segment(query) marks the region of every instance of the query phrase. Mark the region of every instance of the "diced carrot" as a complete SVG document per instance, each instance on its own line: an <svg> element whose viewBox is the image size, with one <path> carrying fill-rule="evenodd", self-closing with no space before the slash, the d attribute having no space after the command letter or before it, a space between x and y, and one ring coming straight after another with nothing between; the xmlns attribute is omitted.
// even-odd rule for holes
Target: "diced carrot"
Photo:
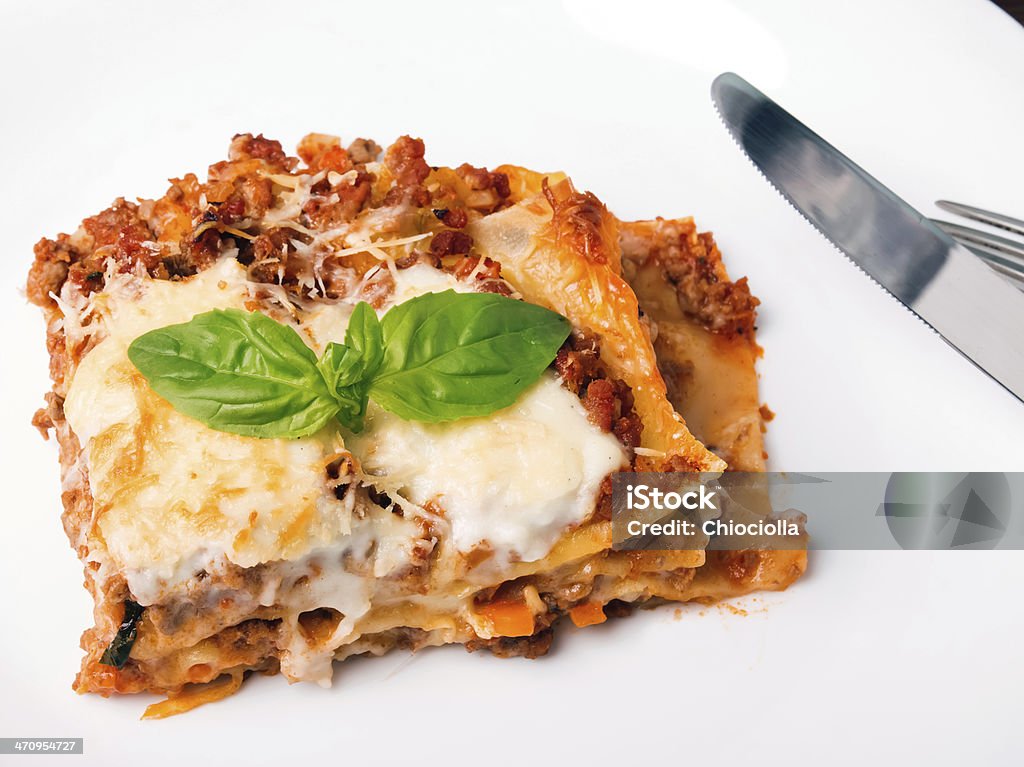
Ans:
<svg viewBox="0 0 1024 767"><path fill-rule="evenodd" d="M596 602L586 602L569 609L569 614L572 621L577 627L581 628L602 623L607 619L601 604Z"/></svg>
<svg viewBox="0 0 1024 767"><path fill-rule="evenodd" d="M517 601L498 600L479 607L478 612L492 624L494 634L498 636L514 637L531 636L534 632L535 628L533 611L523 602Z"/></svg>

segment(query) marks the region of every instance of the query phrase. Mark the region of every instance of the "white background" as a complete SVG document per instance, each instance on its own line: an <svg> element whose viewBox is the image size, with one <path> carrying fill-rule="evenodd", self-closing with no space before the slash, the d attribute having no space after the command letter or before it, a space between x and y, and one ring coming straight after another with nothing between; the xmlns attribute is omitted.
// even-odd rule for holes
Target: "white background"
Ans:
<svg viewBox="0 0 1024 767"><path fill-rule="evenodd" d="M842 258L762 181L721 128L707 94L712 78L728 68L747 77L928 215L942 196L1024 216L1024 30L984 0L900 2L572 2L559 3L165 3L36 4L2 8L0 58L3 150L0 209L8 281L0 299L4 344L0 357L3 492L0 568L5 610L0 638L0 736L85 736L87 757L60 757L59 764L291 764L315 756L342 764L574 761L692 763L749 759L766 764L1019 762L1024 754L1019 738L1022 607L1019 586L1024 554L1000 553L817 553L807 577L788 592L748 602L746 618L720 608L654 611L585 632L565 631L551 657L533 662L465 654L459 647L343 664L330 691L273 678L252 679L235 698L165 722L138 722L147 698L78 698L69 688L80 659L77 636L91 621L79 567L60 528L56 451L27 424L48 385L42 321L20 292L36 239L71 229L117 197L162 195L168 178L222 159L234 132L262 132L291 148L307 130L391 140L404 132L423 137L433 164L511 162L539 169L564 169L623 218L691 215L716 234L733 276L748 275L761 307L763 397L779 415L768 433L772 468L799 471L880 470L1024 470L1024 409Z"/></svg>

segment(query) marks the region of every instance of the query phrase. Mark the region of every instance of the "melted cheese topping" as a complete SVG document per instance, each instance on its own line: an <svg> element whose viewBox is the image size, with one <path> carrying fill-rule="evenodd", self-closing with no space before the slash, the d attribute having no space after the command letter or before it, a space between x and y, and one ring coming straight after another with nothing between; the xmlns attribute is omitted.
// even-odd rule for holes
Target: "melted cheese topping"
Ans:
<svg viewBox="0 0 1024 767"><path fill-rule="evenodd" d="M364 575L333 578L327 594L319 587L294 605L299 610L331 605L346 616L337 633L341 638L368 609L374 580L408 571L419 528L411 517L428 502L447 519L454 548L465 552L484 544L498 554L495 562L543 558L562 532L591 515L602 478L625 463L625 453L617 440L590 424L580 403L549 373L513 406L492 416L439 425L406 422L373 406L364 433L348 437L347 447L332 429L296 440L255 439L215 431L177 412L152 392L125 356L128 344L142 332L186 320L210 308L245 307L251 296L243 267L226 258L188 281L172 282L133 277L112 281L94 301L94 317L100 317L107 336L85 356L75 372L65 404L66 417L85 448L95 505L91 547L106 574L124 573L133 596L142 604L152 604L203 569L213 573L227 561L245 568L268 562L307 562L328 552L336 570L347 556ZM326 464L345 447L412 513L353 516L353 492L338 501L328 483ZM342 341L352 305L322 303L298 314L297 330L318 353L329 340ZM395 273L395 294L382 311L422 293L470 287L431 267L420 264Z"/></svg>
<svg viewBox="0 0 1024 767"><path fill-rule="evenodd" d="M550 372L513 406L490 416L440 424L406 421L371 404L366 430L348 441L353 453L361 458L366 473L385 476L388 485L398 487L401 494L421 506L431 502L442 509L451 527L452 542L462 552L484 545L504 556L530 561L543 558L566 528L582 521L590 514L602 479L623 464L623 451L616 439L593 426L576 396L564 389Z"/></svg>
<svg viewBox="0 0 1024 767"><path fill-rule="evenodd" d="M75 373L65 404L66 418L85 447L94 502L94 529L103 540L111 568L125 572L132 592L143 604L158 600L164 585L172 585L223 558L243 567L300 556L314 546L328 544L349 533L351 511L328 491L325 464L336 447L327 433L296 440L260 440L215 431L178 412L153 392L125 355L129 342L145 331L186 320L212 308L243 307L248 295L241 266L229 259L186 282L126 281L98 297L96 311L102 314L108 336L85 356Z"/></svg>

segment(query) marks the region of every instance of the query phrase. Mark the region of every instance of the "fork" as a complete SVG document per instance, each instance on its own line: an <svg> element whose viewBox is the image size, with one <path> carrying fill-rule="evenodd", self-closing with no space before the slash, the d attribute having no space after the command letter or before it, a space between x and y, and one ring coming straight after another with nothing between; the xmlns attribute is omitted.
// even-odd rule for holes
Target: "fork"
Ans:
<svg viewBox="0 0 1024 767"><path fill-rule="evenodd" d="M933 223L983 260L992 268L1018 287L1024 290L1024 242L943 220L931 219ZM1024 221L975 207L945 200L938 200L935 204L943 210L975 221L1019 235L1024 235Z"/></svg>

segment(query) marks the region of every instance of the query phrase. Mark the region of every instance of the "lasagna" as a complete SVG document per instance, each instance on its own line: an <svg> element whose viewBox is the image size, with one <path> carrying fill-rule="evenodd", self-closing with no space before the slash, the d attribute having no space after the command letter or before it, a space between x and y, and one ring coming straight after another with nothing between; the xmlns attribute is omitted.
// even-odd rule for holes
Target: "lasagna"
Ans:
<svg viewBox="0 0 1024 767"><path fill-rule="evenodd" d="M403 136L384 151L372 141L309 134L289 157L278 142L246 134L233 138L228 159L210 166L205 182L192 173L173 180L163 198L132 203L120 198L73 233L38 242L26 293L45 312L53 389L33 422L59 442L65 530L84 567L86 585L95 600L95 625L81 637L85 656L73 688L82 693L156 693L164 697L146 715L164 717L234 693L250 671L330 685L336 660L454 642L501 656L537 657L548 652L556 625L590 626L644 604L715 600L791 584L805 569L805 552L612 551L609 478L617 471L763 471L763 410L756 389L755 300L744 280L730 281L711 235L698 233L691 219L621 222L592 194L578 191L566 176L517 168L431 167L420 140ZM572 329L547 368L512 404L488 415L434 423L400 417L369 398L361 430L331 425L295 438L261 438L217 430L179 411L154 391L128 357L133 342L145 334L217 309L261 314L295 331L314 356L343 341L355 307L366 302L380 319L418 297L444 292L495 294L548 309L567 319Z"/></svg>

